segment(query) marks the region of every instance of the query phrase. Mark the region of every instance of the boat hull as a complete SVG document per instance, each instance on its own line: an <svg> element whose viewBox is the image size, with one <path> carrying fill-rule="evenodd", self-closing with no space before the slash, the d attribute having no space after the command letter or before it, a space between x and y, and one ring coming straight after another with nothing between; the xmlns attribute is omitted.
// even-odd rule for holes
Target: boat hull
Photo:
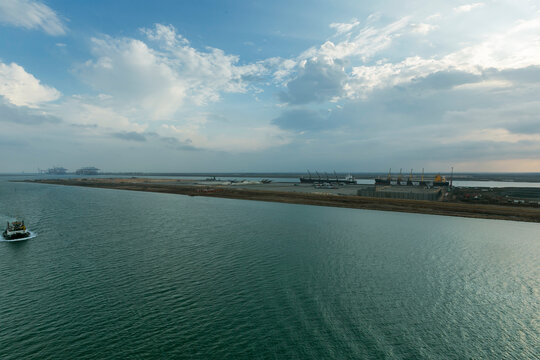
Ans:
<svg viewBox="0 0 540 360"><path fill-rule="evenodd" d="M26 231L27 232L10 232L4 231L2 235L4 239L10 241L15 240L19 240L28 238L31 236L30 232Z"/></svg>
<svg viewBox="0 0 540 360"><path fill-rule="evenodd" d="M375 179L375 184L378 185L391 185L391 181L387 179Z"/></svg>
<svg viewBox="0 0 540 360"><path fill-rule="evenodd" d="M449 182L433 182L433 186L441 186L439 187L449 186Z"/></svg>

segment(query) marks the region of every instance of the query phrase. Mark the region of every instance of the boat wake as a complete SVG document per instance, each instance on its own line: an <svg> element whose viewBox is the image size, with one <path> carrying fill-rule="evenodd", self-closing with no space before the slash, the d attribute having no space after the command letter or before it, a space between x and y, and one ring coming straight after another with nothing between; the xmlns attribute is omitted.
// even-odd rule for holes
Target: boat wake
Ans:
<svg viewBox="0 0 540 360"><path fill-rule="evenodd" d="M23 238L16 239L10 240L5 239L1 234L0 236L0 242L14 242L25 241L37 237L37 233L36 233L32 231L28 231L30 234L30 236Z"/></svg>

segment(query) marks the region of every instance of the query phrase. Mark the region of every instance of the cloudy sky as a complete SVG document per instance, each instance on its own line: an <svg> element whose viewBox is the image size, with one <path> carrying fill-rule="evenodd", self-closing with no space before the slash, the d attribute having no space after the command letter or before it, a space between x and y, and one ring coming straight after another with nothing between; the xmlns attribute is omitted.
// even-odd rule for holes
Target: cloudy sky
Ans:
<svg viewBox="0 0 540 360"><path fill-rule="evenodd" d="M455 1L235 1L120 1L0 0L0 172L31 171L59 164L71 170L92 165L106 171L174 171L178 172L235 171L303 171L308 168L324 171L386 171L389 167L444 172L452 166L458 171L540 171L540 3L531 0Z"/></svg>

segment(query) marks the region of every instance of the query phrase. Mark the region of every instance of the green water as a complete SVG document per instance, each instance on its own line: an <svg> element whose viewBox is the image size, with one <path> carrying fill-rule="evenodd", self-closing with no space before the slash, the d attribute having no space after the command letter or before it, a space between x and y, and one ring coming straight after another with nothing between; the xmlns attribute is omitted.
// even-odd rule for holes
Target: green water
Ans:
<svg viewBox="0 0 540 360"><path fill-rule="evenodd" d="M100 358L273 359L530 359L540 358L540 224L331 208L124 191L6 182L7 178L0 178L0 224L20 215L37 235L34 239L17 243L0 242L0 359L96 359Z"/></svg>

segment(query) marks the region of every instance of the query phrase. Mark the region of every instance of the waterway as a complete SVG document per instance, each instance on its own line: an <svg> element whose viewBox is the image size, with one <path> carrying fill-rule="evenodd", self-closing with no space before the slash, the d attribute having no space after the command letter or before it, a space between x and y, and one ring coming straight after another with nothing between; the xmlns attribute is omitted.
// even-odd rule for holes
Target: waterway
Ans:
<svg viewBox="0 0 540 360"><path fill-rule="evenodd" d="M37 184L8 182L9 177L0 177L0 223L21 217L37 236L25 242L12 243L0 242L0 359L188 358L199 359L539 359L540 328L540 224L310 206Z"/></svg>

